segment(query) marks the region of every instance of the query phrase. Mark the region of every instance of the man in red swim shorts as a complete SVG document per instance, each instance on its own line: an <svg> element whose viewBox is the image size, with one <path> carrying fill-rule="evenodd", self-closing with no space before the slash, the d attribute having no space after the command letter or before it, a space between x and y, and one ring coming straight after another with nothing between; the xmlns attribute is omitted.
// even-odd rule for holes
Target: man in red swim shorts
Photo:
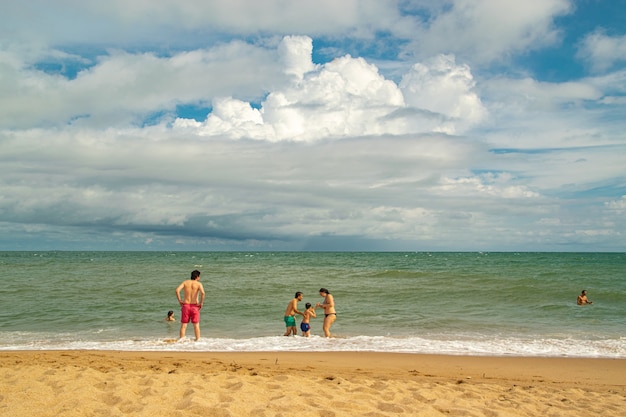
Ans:
<svg viewBox="0 0 626 417"><path fill-rule="evenodd" d="M182 282L176 289L176 296L181 307L181 318L180 339L185 338L186 329L189 322L193 324L196 341L200 339L200 310L203 304L205 296L203 285L199 282L200 278L200 271L194 270L191 274L191 278ZM185 295L183 299L180 294L181 289Z"/></svg>

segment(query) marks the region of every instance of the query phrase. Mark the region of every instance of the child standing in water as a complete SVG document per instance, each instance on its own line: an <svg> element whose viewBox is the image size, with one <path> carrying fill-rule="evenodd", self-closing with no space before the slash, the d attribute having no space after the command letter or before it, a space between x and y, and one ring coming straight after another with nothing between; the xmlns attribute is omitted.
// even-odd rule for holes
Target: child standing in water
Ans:
<svg viewBox="0 0 626 417"><path fill-rule="evenodd" d="M310 321L311 317L315 318L316 316L315 308L312 307L311 303L305 303L305 310L303 313L303 317L302 321L300 325L301 330L304 337L310 337Z"/></svg>

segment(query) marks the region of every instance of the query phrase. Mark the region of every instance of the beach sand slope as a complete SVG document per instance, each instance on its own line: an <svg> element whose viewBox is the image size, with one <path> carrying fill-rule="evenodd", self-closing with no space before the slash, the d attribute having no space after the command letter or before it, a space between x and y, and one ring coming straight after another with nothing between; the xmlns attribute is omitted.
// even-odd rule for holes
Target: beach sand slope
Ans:
<svg viewBox="0 0 626 417"><path fill-rule="evenodd" d="M623 416L626 409L626 360L598 359L480 357L353 352L262 352L240 353L201 352L35 351L0 352L0 416L152 416L184 417L193 416L225 417L230 416L397 416Z"/></svg>

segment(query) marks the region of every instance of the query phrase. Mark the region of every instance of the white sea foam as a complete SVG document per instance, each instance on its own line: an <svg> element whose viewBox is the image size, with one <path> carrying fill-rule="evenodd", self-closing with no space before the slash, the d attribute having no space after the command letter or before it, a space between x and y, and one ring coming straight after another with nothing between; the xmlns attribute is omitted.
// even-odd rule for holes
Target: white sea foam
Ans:
<svg viewBox="0 0 626 417"><path fill-rule="evenodd" d="M357 351L486 356L582 357L597 358L626 358L626 338L582 341L565 338L526 339L465 337L456 339L409 337L400 338L363 336L327 339L319 336L313 336L309 338L276 336L241 339L221 338L202 338L197 342L188 338L180 341L173 339L145 339L109 341L81 340L70 340L66 338L42 339L35 339L25 342L22 334L22 343L1 343L0 350L110 350L133 351L184 351L207 352L293 352Z"/></svg>

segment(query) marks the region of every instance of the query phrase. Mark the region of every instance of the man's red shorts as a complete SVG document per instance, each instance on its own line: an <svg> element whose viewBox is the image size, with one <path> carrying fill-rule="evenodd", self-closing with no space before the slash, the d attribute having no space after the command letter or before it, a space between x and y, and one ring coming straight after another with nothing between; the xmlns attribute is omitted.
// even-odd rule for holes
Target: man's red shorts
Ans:
<svg viewBox="0 0 626 417"><path fill-rule="evenodd" d="M181 323L199 323L200 319L200 307L196 304L183 304L181 308Z"/></svg>

